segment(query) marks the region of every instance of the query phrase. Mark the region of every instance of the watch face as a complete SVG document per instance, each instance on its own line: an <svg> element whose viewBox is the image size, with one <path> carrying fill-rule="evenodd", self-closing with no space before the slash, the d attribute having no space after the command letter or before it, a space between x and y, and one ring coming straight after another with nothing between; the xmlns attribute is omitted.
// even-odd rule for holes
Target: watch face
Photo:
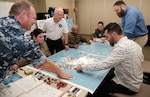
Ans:
<svg viewBox="0 0 150 97"><path fill-rule="evenodd" d="M60 29L62 26L62 24L59 24Z"/></svg>

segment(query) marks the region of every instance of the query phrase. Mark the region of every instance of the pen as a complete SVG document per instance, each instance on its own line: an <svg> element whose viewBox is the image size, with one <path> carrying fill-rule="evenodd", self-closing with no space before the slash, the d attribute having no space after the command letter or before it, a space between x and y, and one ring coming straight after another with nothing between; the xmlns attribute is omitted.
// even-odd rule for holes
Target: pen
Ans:
<svg viewBox="0 0 150 97"><path fill-rule="evenodd" d="M72 94L73 93L79 88L75 88L72 90Z"/></svg>

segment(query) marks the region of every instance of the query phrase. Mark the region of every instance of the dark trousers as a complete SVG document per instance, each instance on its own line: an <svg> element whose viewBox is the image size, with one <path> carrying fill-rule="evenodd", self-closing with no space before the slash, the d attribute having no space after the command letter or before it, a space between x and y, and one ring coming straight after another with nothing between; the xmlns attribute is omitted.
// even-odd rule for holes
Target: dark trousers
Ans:
<svg viewBox="0 0 150 97"><path fill-rule="evenodd" d="M137 92L132 91L125 87L119 84L116 84L114 81L110 80L106 82L96 91L97 92L93 95L91 96L94 97L111 97L111 94L116 93L120 93L124 94L131 95L135 94Z"/></svg>
<svg viewBox="0 0 150 97"><path fill-rule="evenodd" d="M47 38L46 42L47 42L48 47L51 54L52 56L54 53L56 49L56 53L64 49L64 46L61 38L57 40L52 40L48 38Z"/></svg>
<svg viewBox="0 0 150 97"><path fill-rule="evenodd" d="M112 79L115 75L114 72L114 68L112 68L104 79L101 83L100 85L93 94L90 94L90 93L86 96L89 97L114 97L110 94L116 93L120 93L124 94L131 95L135 94L137 92L132 91L125 87L119 84L115 83Z"/></svg>

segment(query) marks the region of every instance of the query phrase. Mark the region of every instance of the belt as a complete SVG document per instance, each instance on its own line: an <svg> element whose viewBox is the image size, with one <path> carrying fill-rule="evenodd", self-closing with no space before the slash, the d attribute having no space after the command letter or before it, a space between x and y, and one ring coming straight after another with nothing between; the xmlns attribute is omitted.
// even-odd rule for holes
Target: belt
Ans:
<svg viewBox="0 0 150 97"><path fill-rule="evenodd" d="M142 36L148 35L146 34L143 35L139 35L139 37Z"/></svg>
<svg viewBox="0 0 150 97"><path fill-rule="evenodd" d="M48 38L47 39L51 41L57 41L62 39L60 38L56 40L52 40Z"/></svg>

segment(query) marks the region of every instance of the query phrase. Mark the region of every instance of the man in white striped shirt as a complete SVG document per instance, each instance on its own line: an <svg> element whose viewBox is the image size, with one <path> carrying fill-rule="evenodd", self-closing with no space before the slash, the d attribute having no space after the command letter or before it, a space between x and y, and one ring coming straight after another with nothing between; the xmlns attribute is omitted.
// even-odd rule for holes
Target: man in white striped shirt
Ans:
<svg viewBox="0 0 150 97"><path fill-rule="evenodd" d="M114 68L114 77L103 85L102 90L98 91L95 95L97 96L95 97L109 97L109 94L112 93L120 93L127 94L131 95L137 93L139 90L143 81L143 71L141 65L144 59L142 51L142 49L138 44L131 40L126 37L122 32L122 30L120 26L116 23L109 23L105 28L105 32L104 34L106 38L106 39L111 43L109 44L113 46L115 43L115 47L111 54L105 59L100 61L93 64L85 64L87 65L81 64L76 67L76 71L86 70L87 71L95 71L104 70L110 68Z"/></svg>

